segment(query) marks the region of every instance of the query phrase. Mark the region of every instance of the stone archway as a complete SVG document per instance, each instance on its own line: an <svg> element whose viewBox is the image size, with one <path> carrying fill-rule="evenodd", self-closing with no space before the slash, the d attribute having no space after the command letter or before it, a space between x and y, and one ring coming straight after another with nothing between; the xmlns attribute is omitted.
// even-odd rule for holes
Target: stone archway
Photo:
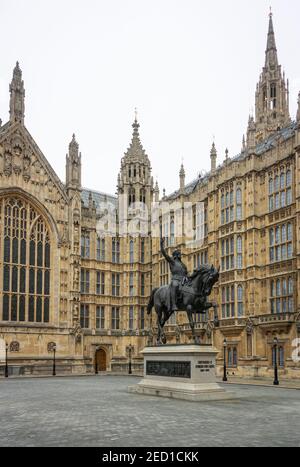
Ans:
<svg viewBox="0 0 300 467"><path fill-rule="evenodd" d="M95 367L98 372L103 372L107 371L107 355L106 351L102 348L98 348L96 349L95 358Z"/></svg>

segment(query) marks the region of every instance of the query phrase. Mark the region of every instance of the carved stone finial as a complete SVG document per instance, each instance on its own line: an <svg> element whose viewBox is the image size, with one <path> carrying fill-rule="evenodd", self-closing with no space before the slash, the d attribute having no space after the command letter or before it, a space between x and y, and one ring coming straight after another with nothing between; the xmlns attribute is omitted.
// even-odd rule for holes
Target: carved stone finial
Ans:
<svg viewBox="0 0 300 467"><path fill-rule="evenodd" d="M13 77L12 81L10 85L10 121L14 123L18 122L23 124L25 116L25 94L24 83L22 79L22 72L19 65L19 62L17 62L13 72Z"/></svg>
<svg viewBox="0 0 300 467"><path fill-rule="evenodd" d="M300 124L300 92L299 90L298 99L298 105L297 114L297 118L296 116L297 122L299 122Z"/></svg>
<svg viewBox="0 0 300 467"><path fill-rule="evenodd" d="M216 171L217 161L217 153L216 149L215 142L213 142L212 147L210 154L211 162L211 171L214 172Z"/></svg>
<svg viewBox="0 0 300 467"><path fill-rule="evenodd" d="M81 153L79 153L79 145L76 139L75 134L72 134L72 139L69 145L69 151L66 157L66 182L67 186L80 187L81 185Z"/></svg>

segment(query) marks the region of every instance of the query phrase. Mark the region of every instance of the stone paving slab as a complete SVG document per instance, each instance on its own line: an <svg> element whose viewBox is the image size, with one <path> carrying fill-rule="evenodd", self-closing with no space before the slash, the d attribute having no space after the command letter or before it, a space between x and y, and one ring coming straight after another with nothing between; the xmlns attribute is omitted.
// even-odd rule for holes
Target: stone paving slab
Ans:
<svg viewBox="0 0 300 467"><path fill-rule="evenodd" d="M236 393L238 399L231 401L197 403L130 394L126 391L128 386L139 382L140 378L111 376L86 377L27 379L9 379L0 381L0 446L70 446L123 447L127 446L188 447L217 446L300 446L300 391L279 388L238 385L230 385L230 390Z"/></svg>

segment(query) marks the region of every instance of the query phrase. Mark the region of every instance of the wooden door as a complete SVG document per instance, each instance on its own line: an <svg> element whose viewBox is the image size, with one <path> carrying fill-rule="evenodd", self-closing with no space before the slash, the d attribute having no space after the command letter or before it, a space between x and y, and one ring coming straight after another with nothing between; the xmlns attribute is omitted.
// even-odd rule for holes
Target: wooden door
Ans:
<svg viewBox="0 0 300 467"><path fill-rule="evenodd" d="M103 349L101 349L96 352L96 356L98 371L105 371L107 370L106 353Z"/></svg>

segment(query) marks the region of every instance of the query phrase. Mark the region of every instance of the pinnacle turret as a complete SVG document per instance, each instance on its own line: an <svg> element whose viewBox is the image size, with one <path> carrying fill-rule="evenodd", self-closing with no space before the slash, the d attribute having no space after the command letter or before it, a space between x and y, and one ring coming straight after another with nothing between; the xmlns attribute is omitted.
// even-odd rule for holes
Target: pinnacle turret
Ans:
<svg viewBox="0 0 300 467"><path fill-rule="evenodd" d="M248 150L254 149L256 145L256 139L255 141L256 133L256 127L255 123L254 118L253 116L249 116L248 126L247 131L247 146Z"/></svg>
<svg viewBox="0 0 300 467"><path fill-rule="evenodd" d="M145 159L149 160L144 149L141 142L139 132L140 125L138 122L137 117L137 113L135 113L135 119L132 125L133 131L132 139L131 142L130 146L125 154L125 159L130 159L128 158L140 160L138 159Z"/></svg>
<svg viewBox="0 0 300 467"><path fill-rule="evenodd" d="M69 145L69 157L73 160L74 160L79 158L79 144L77 143L75 134L73 134L72 137L72 139Z"/></svg>
<svg viewBox="0 0 300 467"><path fill-rule="evenodd" d="M289 125L291 121L289 111L289 97L288 80L286 83L285 75L282 71L281 65L279 65L277 51L274 28L273 21L273 14L270 12L265 62L256 90L255 121L256 128L255 141L256 143L265 139L278 130L278 128L283 128Z"/></svg>
<svg viewBox="0 0 300 467"><path fill-rule="evenodd" d="M246 149L246 142L245 135L243 135L242 143L242 147L241 152L244 153Z"/></svg>
<svg viewBox="0 0 300 467"><path fill-rule="evenodd" d="M213 141L212 148L210 153L211 165L211 171L212 173L216 171L217 163L217 153L215 144Z"/></svg>
<svg viewBox="0 0 300 467"><path fill-rule="evenodd" d="M10 121L13 123L18 122L23 124L25 116L25 94L24 83L22 79L22 72L19 65L19 62L17 62L13 72L13 77L12 81L10 85Z"/></svg>
<svg viewBox="0 0 300 467"><path fill-rule="evenodd" d="M180 172L179 171L180 182L180 190L181 194L183 194L185 190L185 175L186 177L184 166L182 162Z"/></svg>
<svg viewBox="0 0 300 467"><path fill-rule="evenodd" d="M75 134L73 134L72 139L69 145L69 151L66 157L66 182L67 188L75 188L77 189L81 187L81 153L79 153L79 145L76 140Z"/></svg>
<svg viewBox="0 0 300 467"><path fill-rule="evenodd" d="M154 192L154 198L155 202L159 202L160 192L158 182L157 180L155 185Z"/></svg>
<svg viewBox="0 0 300 467"><path fill-rule="evenodd" d="M299 122L300 124L300 92L299 90L298 98L298 102L297 117L296 115L297 122Z"/></svg>
<svg viewBox="0 0 300 467"><path fill-rule="evenodd" d="M118 181L118 194L127 196L128 200L128 205L131 206L138 202L149 205L152 199L154 189L153 184L153 179L151 173L151 165L148 157L141 143L139 132L140 125L137 118L137 112L135 112L135 118L132 126L133 132L131 143L121 162L121 169Z"/></svg>
<svg viewBox="0 0 300 467"><path fill-rule="evenodd" d="M267 41L265 67L267 68L274 67L278 66L278 60L276 42L274 29L273 20L273 14L274 13L270 12L269 19L269 25Z"/></svg>

